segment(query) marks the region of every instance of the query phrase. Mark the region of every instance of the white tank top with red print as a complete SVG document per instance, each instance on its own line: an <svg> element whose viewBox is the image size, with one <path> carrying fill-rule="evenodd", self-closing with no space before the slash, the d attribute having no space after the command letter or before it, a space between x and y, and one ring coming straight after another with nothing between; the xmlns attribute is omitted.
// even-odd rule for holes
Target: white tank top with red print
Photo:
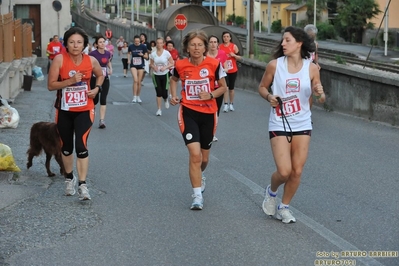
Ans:
<svg viewBox="0 0 399 266"><path fill-rule="evenodd" d="M299 72L292 74L288 72L287 61L286 57L284 56L277 59L277 63L272 86L272 94L280 97L283 103L283 110L293 132L308 130L312 130L311 117L311 113L309 103L309 99L311 95L311 85L310 72L309 70L311 61L303 59L303 66ZM271 111L269 121L269 131L284 131L281 111L279 105L275 108L271 108ZM288 130L287 124L285 129Z"/></svg>

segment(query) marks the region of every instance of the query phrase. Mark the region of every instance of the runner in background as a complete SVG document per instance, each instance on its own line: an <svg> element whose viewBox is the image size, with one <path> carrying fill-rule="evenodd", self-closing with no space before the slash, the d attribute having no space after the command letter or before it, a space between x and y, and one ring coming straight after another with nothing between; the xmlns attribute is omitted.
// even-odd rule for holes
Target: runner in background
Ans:
<svg viewBox="0 0 399 266"><path fill-rule="evenodd" d="M156 116L162 116L162 98L166 109L170 108L169 107L168 94L169 77L168 73L170 68L174 66L174 62L169 52L163 48L164 46L164 41L162 37L158 37L156 43L156 47L150 55L150 68L152 69L153 75L152 77L156 92L157 109Z"/></svg>
<svg viewBox="0 0 399 266"><path fill-rule="evenodd" d="M133 44L129 45L128 50L128 63L130 67L133 79L133 98L132 103L142 103L140 96L141 90L141 86L144 73L145 59L148 59L147 45L140 43L140 36L135 35Z"/></svg>
<svg viewBox="0 0 399 266"><path fill-rule="evenodd" d="M233 105L234 99L234 93L235 81L237 77L238 68L237 65L237 60L241 60L241 56L239 56L239 50L237 46L232 41L232 37L230 32L226 31L222 33L222 37L223 43L219 45L219 49L225 51L227 57L227 73L226 82L228 86L228 92L225 93L224 98L224 107L223 111L226 112L235 110Z"/></svg>
<svg viewBox="0 0 399 266"><path fill-rule="evenodd" d="M128 66L128 43L125 41L121 50L121 58L123 66L123 70L124 76L126 79L129 64Z"/></svg>
<svg viewBox="0 0 399 266"><path fill-rule="evenodd" d="M105 38L102 36L95 37L95 42L98 48L94 51L90 52L89 56L90 55L97 59L102 69L102 73L105 78L103 82L101 91L98 93L94 99L94 106L100 101L100 109L99 114L100 112L99 128L102 129L106 128L105 122L106 106L106 101L110 86L110 81L109 76L112 75L112 64L111 62L112 58L112 54L106 50L105 45ZM91 83L90 84L93 88L96 84L96 77L93 75L91 79Z"/></svg>
<svg viewBox="0 0 399 266"><path fill-rule="evenodd" d="M319 58L318 57L318 44L316 40L317 33L318 31L316 26L312 24L309 24L305 26L304 30L312 40L313 41L312 43L315 47L315 51L311 53L310 54L310 60L315 64L316 64L320 72L321 67L318 63ZM310 107L311 109L312 107L313 101L313 97L312 95L309 99Z"/></svg>
<svg viewBox="0 0 399 266"><path fill-rule="evenodd" d="M225 71L227 69L227 65L226 60L227 62L227 57L226 53L222 50L218 49L219 45L219 38L214 35L210 35L208 39L209 47L207 54L207 56L218 59L222 66ZM223 102L223 96L221 96L216 98L217 106L218 107L217 111L218 119L219 119L220 110ZM216 136L216 131L213 140L214 142L218 141L217 137ZM215 91L219 86L216 80L215 82Z"/></svg>

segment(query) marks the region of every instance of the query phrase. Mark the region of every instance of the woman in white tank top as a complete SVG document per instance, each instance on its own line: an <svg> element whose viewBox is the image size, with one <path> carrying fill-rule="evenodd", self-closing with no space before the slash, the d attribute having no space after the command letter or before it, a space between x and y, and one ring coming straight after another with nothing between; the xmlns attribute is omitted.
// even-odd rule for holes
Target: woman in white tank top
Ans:
<svg viewBox="0 0 399 266"><path fill-rule="evenodd" d="M266 214L272 216L276 214L276 218L285 223L297 222L289 209L289 205L299 186L302 172L307 158L312 127L311 120L311 113L309 105L309 98L312 93L321 104L325 101L325 96L321 82L318 67L309 60L309 53L314 52L314 48L311 44L311 40L304 30L294 27L287 27L279 46L274 54L275 59L269 62L259 86L259 94L270 103L269 134L272 150L277 170L272 174L270 185L266 187L265 196L262 207ZM279 186L284 184L284 189L281 202L277 207L276 197ZM282 102L282 109L278 101Z"/></svg>

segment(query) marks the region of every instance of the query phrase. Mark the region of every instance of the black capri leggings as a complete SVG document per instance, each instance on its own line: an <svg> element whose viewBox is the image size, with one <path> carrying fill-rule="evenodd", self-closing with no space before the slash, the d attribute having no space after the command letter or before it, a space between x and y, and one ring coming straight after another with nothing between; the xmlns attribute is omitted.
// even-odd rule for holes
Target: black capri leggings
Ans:
<svg viewBox="0 0 399 266"><path fill-rule="evenodd" d="M76 156L79 158L84 158L88 157L87 140L93 123L93 119L94 115L91 114L91 111L75 112L65 111L61 110L57 110L56 119L57 126L60 137L62 141L62 150L63 155L67 156L72 155L73 150L75 145Z"/></svg>
<svg viewBox="0 0 399 266"><path fill-rule="evenodd" d="M107 78L106 76L102 85L102 91L97 94L93 100L95 105L100 101L100 105L106 105L107 96L109 91L110 83L108 76ZM94 77L92 77L90 83L91 88L93 88L97 85L96 82L96 78Z"/></svg>
<svg viewBox="0 0 399 266"><path fill-rule="evenodd" d="M237 72L233 72L235 73L227 73L226 80L227 85L229 90L234 90L235 85L235 81L237 77Z"/></svg>
<svg viewBox="0 0 399 266"><path fill-rule="evenodd" d="M167 74L163 75L153 75L153 81L155 88L157 97L162 97L163 99L167 99L168 97L168 93L167 88L169 80L169 75Z"/></svg>
<svg viewBox="0 0 399 266"><path fill-rule="evenodd" d="M122 58L123 68L125 70L129 69L128 68L128 59L126 58Z"/></svg>

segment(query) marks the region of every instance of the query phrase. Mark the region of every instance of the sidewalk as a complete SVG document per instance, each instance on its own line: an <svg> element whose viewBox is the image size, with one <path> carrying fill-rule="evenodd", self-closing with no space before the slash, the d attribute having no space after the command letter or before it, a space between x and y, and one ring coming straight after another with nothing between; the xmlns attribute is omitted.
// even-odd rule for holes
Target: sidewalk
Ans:
<svg viewBox="0 0 399 266"><path fill-rule="evenodd" d="M30 129L33 124L40 121L54 121L54 108L55 92L51 92L47 90L47 78L42 81L38 81L34 80L32 86L31 91L21 91L11 106L17 109L20 119L18 127L14 129L10 128L4 129L0 129L0 143L7 145L11 148L15 162L22 171L18 173L6 172L0 172L0 210L15 203L40 192L44 190L51 184L53 179L47 176L44 164L45 162L45 156L35 157L33 165L29 170L26 169L27 157L26 153L29 146L29 141ZM56 163L52 160L51 168L56 172L58 171ZM54 179L60 177L58 174Z"/></svg>

